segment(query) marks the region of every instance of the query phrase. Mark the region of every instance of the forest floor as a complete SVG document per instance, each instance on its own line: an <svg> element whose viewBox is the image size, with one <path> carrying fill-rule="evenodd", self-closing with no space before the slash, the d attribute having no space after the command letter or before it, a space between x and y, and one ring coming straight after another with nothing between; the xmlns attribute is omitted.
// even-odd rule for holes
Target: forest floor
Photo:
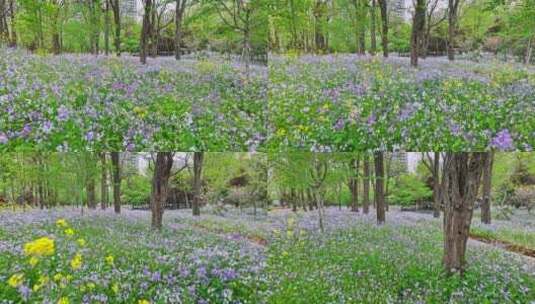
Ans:
<svg viewBox="0 0 535 304"><path fill-rule="evenodd" d="M31 210L24 212L0 212L0 281L9 283L0 285L0 298L17 302L22 300L55 302L64 297L73 302L132 303L145 299L155 303L394 303L530 303L535 300L535 264L532 259L497 246L471 239L467 254L468 270L463 278L445 276L441 268L442 246L441 219L434 219L430 213L401 212L398 207L391 207L384 226L376 226L373 207L369 215L331 208L326 209L325 231L320 233L316 211L307 212L282 209L252 215L249 210L227 210L216 215L205 210L200 218L191 217L190 210L166 211L164 215L164 227L161 233L150 231L150 212L124 209L120 216L111 211L92 211L68 208L52 210ZM496 220L488 227L481 225L477 216L473 222L474 228L517 241L524 234L526 243L535 233L533 217L518 211L511 221ZM37 256L37 261L28 256L28 243L44 237L54 240L53 254Z"/></svg>

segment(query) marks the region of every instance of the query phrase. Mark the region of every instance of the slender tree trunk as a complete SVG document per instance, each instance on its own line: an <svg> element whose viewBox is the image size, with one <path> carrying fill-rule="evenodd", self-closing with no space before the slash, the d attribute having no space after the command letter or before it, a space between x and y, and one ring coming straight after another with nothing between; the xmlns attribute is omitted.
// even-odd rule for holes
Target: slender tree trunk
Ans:
<svg viewBox="0 0 535 304"><path fill-rule="evenodd" d="M491 224L491 189L492 175L494 152L489 152L484 165L483 178L483 193L481 208L481 221L485 224Z"/></svg>
<svg viewBox="0 0 535 304"><path fill-rule="evenodd" d="M142 27L140 43L140 60L142 64L146 64L148 54L149 46L149 41L151 30L151 21L152 7L152 0L144 0L144 13Z"/></svg>
<svg viewBox="0 0 535 304"><path fill-rule="evenodd" d="M158 152L156 156L156 160L152 183L151 202L151 227L157 230L161 230L163 218L164 208L163 206L167 199L168 189L168 179L169 179L173 162L173 153L167 152Z"/></svg>
<svg viewBox="0 0 535 304"><path fill-rule="evenodd" d="M531 60L532 53L533 47L533 41L535 38L535 37L531 37L528 41L528 44L526 49L525 62L526 66L528 64L530 64Z"/></svg>
<svg viewBox="0 0 535 304"><path fill-rule="evenodd" d="M193 189L194 195L192 212L194 216L199 216L200 214L201 189L202 175L203 162L204 156L204 152L194 152L194 170Z"/></svg>
<svg viewBox="0 0 535 304"><path fill-rule="evenodd" d="M385 58L388 57L389 53L388 46L388 17L387 4L387 0L378 0L378 1L380 8L381 17L382 23L382 41L383 55Z"/></svg>
<svg viewBox="0 0 535 304"><path fill-rule="evenodd" d="M104 33L105 47L105 55L108 56L109 54L110 49L109 45L110 25L110 5L109 1L112 1L110 0L105 0L105 29Z"/></svg>
<svg viewBox="0 0 535 304"><path fill-rule="evenodd" d="M120 188L121 184L120 168L119 153L119 152L111 152L111 156L113 172L113 186L114 206L114 210L117 214L121 212Z"/></svg>
<svg viewBox="0 0 535 304"><path fill-rule="evenodd" d="M448 274L459 273L463 275L466 263L465 258L466 246L469 234L475 200L476 200L485 163L488 157L488 153L470 153L466 152L458 153L451 153L447 152L445 157L443 169L444 201L445 205L444 218L444 252L443 261L445 269Z"/></svg>
<svg viewBox="0 0 535 304"><path fill-rule="evenodd" d="M87 204L88 208L92 209L96 209L95 190L95 181L93 176L88 176L87 185L86 183L87 200Z"/></svg>
<svg viewBox="0 0 535 304"><path fill-rule="evenodd" d="M440 152L435 152L434 154L433 165L433 200L434 204L433 213L433 217L437 218L440 217L441 192L440 171Z"/></svg>
<svg viewBox="0 0 535 304"><path fill-rule="evenodd" d="M180 60L181 56L181 33L182 15L183 11L182 7L183 3L187 0L176 0L175 15L175 58L176 60Z"/></svg>
<svg viewBox="0 0 535 304"><path fill-rule="evenodd" d="M364 168L363 189L363 212L364 214L368 214L369 210L369 193L370 187L369 189L370 183L370 166L369 159L368 155L364 155Z"/></svg>
<svg viewBox="0 0 535 304"><path fill-rule="evenodd" d="M377 206L376 207L377 219L377 223L380 225L385 222L385 208L384 185L384 152L375 152L374 156L375 168L375 181L376 179L375 188L375 198Z"/></svg>
<svg viewBox="0 0 535 304"><path fill-rule="evenodd" d="M375 55L377 51L376 32L376 0L371 0L372 6L371 4L370 21L370 54Z"/></svg>
<svg viewBox="0 0 535 304"><path fill-rule="evenodd" d="M109 201L108 189L107 174L106 155L105 151L100 154L101 164L101 209L106 209Z"/></svg>

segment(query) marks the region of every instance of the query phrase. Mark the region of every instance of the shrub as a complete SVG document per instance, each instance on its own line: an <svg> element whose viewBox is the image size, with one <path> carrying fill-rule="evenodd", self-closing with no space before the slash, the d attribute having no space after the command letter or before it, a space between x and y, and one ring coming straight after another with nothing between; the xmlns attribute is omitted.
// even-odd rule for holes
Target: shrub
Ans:
<svg viewBox="0 0 535 304"><path fill-rule="evenodd" d="M423 182L414 175L407 174L399 177L397 181L393 186L391 193L389 196L389 201L393 204L398 204L403 206L407 206L417 204L432 199L432 190Z"/></svg>

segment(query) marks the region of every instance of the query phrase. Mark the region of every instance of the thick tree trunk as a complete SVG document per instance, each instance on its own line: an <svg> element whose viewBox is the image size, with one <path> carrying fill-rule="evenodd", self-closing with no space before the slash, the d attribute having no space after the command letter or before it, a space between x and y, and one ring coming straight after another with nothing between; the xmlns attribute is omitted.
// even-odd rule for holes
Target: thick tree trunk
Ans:
<svg viewBox="0 0 535 304"><path fill-rule="evenodd" d="M458 153L451 153L447 152L445 156L443 170L443 196L445 205L444 216L444 252L443 261L445 269L448 274L459 273L463 275L466 263L465 259L466 245L468 240L474 205L477 196L482 174L488 154L486 153L470 153L466 152Z"/></svg>
<svg viewBox="0 0 535 304"><path fill-rule="evenodd" d="M370 183L370 166L369 159L368 155L364 155L364 168L363 189L363 212L364 214L368 214L369 210L369 193L370 187L369 189Z"/></svg>
<svg viewBox="0 0 535 304"><path fill-rule="evenodd" d="M370 54L375 55L377 51L376 32L376 0L372 0L371 10L370 15Z"/></svg>
<svg viewBox="0 0 535 304"><path fill-rule="evenodd" d="M167 152L157 152L155 166L152 183L151 202L151 228L161 231L164 211L164 204L167 200L168 188L168 183L173 163L173 153Z"/></svg>
<svg viewBox="0 0 535 304"><path fill-rule="evenodd" d="M448 0L448 45L447 47L448 59L453 62L455 55L455 37L457 22L457 13L459 2L461 0Z"/></svg>
<svg viewBox="0 0 535 304"><path fill-rule="evenodd" d="M192 212L194 216L199 216L200 214L201 189L202 175L203 162L204 156L204 152L194 152L194 167L193 190L194 195L193 200L193 205Z"/></svg>
<svg viewBox="0 0 535 304"><path fill-rule="evenodd" d="M421 48L421 43L422 35L424 28L425 24L426 0L417 0L416 2L415 13L413 19L412 31L411 36L411 66L417 67L418 63L419 52Z"/></svg>
<svg viewBox="0 0 535 304"><path fill-rule="evenodd" d="M437 218L440 217L441 192L440 171L440 152L435 152L434 154L433 165L433 203L434 201L433 210L433 217Z"/></svg>
<svg viewBox="0 0 535 304"><path fill-rule="evenodd" d="M114 209L115 213L120 213L121 211L120 189L121 183L120 169L119 152L111 152L111 156L113 172L113 189L114 205Z"/></svg>
<svg viewBox="0 0 535 304"><path fill-rule="evenodd" d="M384 152L375 152L374 156L375 168L375 181L376 179L375 188L375 194L377 219L377 223L380 225L385 222L385 208L384 185Z"/></svg>
<svg viewBox="0 0 535 304"><path fill-rule="evenodd" d="M108 189L108 183L106 158L106 154L107 153L103 152L100 154L101 164L101 209L106 209L108 205L109 200Z"/></svg>
<svg viewBox="0 0 535 304"><path fill-rule="evenodd" d="M484 165L483 178L483 193L481 208L481 221L486 224L491 224L491 189L492 175L493 161L494 153L489 151L489 154Z"/></svg>
<svg viewBox="0 0 535 304"><path fill-rule="evenodd" d="M382 41L383 55L385 58L388 57L389 53L388 46L388 17L387 4L387 0L378 0L378 1L380 8L381 17L382 23Z"/></svg>
<svg viewBox="0 0 535 304"><path fill-rule="evenodd" d="M140 60L142 64L146 64L149 48L149 43L151 31L151 26L152 4L152 0L144 0L144 13L142 27L140 43Z"/></svg>

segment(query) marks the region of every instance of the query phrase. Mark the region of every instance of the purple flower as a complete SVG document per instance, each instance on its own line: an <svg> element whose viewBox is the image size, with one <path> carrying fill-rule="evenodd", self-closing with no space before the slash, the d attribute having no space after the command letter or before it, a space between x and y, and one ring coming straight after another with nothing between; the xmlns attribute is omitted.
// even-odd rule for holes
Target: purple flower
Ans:
<svg viewBox="0 0 535 304"><path fill-rule="evenodd" d="M69 115L69 110L63 105L58 108L58 121L64 121L68 119Z"/></svg>
<svg viewBox="0 0 535 304"><path fill-rule="evenodd" d="M51 121L47 121L43 124L42 129L45 134L46 134L50 133L52 129L52 125Z"/></svg>
<svg viewBox="0 0 535 304"><path fill-rule="evenodd" d="M86 141L90 142L93 141L94 137L94 132L92 131L90 131L86 133L85 137Z"/></svg>
<svg viewBox="0 0 535 304"><path fill-rule="evenodd" d="M157 271L157 272L152 273L152 275L151 279L153 282L157 282L161 280L161 273Z"/></svg>
<svg viewBox="0 0 535 304"><path fill-rule="evenodd" d="M373 113L368 117L367 122L367 124L370 126L374 125L376 121L376 117L374 113Z"/></svg>
<svg viewBox="0 0 535 304"><path fill-rule="evenodd" d="M334 127L334 129L338 131L343 129L345 125L345 121L341 118L339 118L335 124Z"/></svg>
<svg viewBox="0 0 535 304"><path fill-rule="evenodd" d="M27 123L28 124L25 124L22 131L21 130L21 135L25 137L26 136L27 136L31 133L32 129L31 125Z"/></svg>
<svg viewBox="0 0 535 304"><path fill-rule="evenodd" d="M511 134L510 134L508 129L504 129L499 132L496 135L492 140L491 142L491 146L499 150L512 150L514 149L513 140Z"/></svg>
<svg viewBox="0 0 535 304"><path fill-rule="evenodd" d="M5 133L4 132L0 132L0 144L7 144L9 140L9 139Z"/></svg>
<svg viewBox="0 0 535 304"><path fill-rule="evenodd" d="M235 270L229 268L224 270L222 275L222 279L226 281L235 279L237 276L237 274Z"/></svg>

